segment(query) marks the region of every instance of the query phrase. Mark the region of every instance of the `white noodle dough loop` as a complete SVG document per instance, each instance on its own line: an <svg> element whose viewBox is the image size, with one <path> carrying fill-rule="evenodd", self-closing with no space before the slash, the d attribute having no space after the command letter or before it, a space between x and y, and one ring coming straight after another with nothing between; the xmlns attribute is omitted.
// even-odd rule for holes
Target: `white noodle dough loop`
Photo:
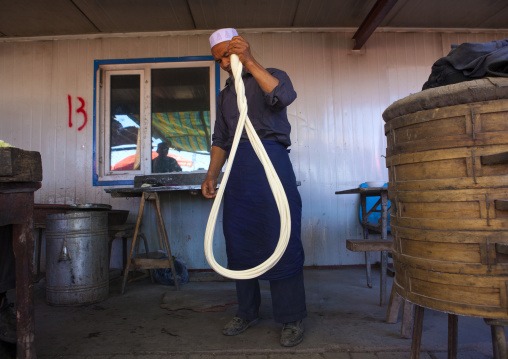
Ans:
<svg viewBox="0 0 508 359"><path fill-rule="evenodd" d="M240 114L232 146L223 177L216 197L212 206L205 233L204 247L206 259L211 267L218 273L225 277L233 279L250 279L258 277L276 265L286 250L289 241L291 230L291 219L289 206L287 198L281 182L248 116L247 115L247 101L245 95L245 87L242 78L242 74L243 66L237 55L233 54L230 56L231 66L235 81L235 87L237 94L237 102ZM273 253L266 261L251 269L238 271L227 269L219 265L215 260L213 253L213 237L219 208L234 159L244 126L255 153L262 163L280 215L280 234L278 243Z"/></svg>

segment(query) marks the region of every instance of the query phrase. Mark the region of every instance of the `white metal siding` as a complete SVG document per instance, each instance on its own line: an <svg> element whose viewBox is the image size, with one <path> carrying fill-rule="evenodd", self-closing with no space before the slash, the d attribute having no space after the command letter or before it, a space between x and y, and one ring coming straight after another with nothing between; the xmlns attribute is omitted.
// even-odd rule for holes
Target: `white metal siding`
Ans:
<svg viewBox="0 0 508 359"><path fill-rule="evenodd" d="M452 43L491 41L508 37L508 33L489 33L383 32L375 33L359 53L350 52L352 32L269 32L245 34L258 61L266 67L279 67L289 73L299 97L288 109L292 130L291 158L300 187L303 203L302 236L306 252L306 265L345 265L363 263L363 255L345 250L345 238L361 238L361 230L357 217L358 196L335 196L334 191L356 187L366 180L388 180L384 156L386 145L381 114L393 101L419 91L429 75L433 62L448 53ZM38 151L42 154L44 178L41 189L34 194L37 203L109 203L115 208L129 209L134 221L140 199L113 198L100 187L92 187L93 91L93 60L100 59L167 57L209 55L208 35L196 35L45 40L41 41L0 42L0 139L24 149ZM174 254L183 258L190 268L208 268L203 251L203 236L212 202L186 193L163 193L163 210ZM149 205L144 220L144 230L150 237L150 246L156 246L153 211ZM216 231L216 257L225 265L225 255L220 219ZM85 100L88 123L82 131L78 131L83 116L77 116L78 96ZM74 127L68 126L68 94L72 97ZM220 84L227 78L223 72Z"/></svg>

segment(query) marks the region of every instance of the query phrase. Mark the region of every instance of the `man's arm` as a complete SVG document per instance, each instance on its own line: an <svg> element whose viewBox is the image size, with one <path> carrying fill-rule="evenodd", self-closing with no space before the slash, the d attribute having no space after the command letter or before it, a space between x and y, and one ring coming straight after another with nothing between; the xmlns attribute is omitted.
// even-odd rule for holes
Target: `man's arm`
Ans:
<svg viewBox="0 0 508 359"><path fill-rule="evenodd" d="M279 84L279 80L273 76L260 64L256 60L252 55L249 43L240 36L235 36L230 42L228 48L229 55L234 54L238 55L239 59L245 68L249 70L262 90L266 93L270 93Z"/></svg>
<svg viewBox="0 0 508 359"><path fill-rule="evenodd" d="M217 146L212 146L210 163L206 178L205 179L201 186L203 196L206 198L214 198L216 195L217 179L223 166L226 161L227 157L227 152L221 148Z"/></svg>

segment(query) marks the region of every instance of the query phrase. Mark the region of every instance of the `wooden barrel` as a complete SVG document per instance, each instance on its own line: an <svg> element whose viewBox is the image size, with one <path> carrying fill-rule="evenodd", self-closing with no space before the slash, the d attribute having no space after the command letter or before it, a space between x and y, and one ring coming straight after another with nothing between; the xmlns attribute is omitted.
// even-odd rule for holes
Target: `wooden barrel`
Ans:
<svg viewBox="0 0 508 359"><path fill-rule="evenodd" d="M487 78L423 91L393 103L383 114L387 139L387 166L389 170L389 197L392 204L391 229L394 240L393 254L395 270L394 285L398 294L418 305L454 314L491 318L508 319L508 103L508 78Z"/></svg>

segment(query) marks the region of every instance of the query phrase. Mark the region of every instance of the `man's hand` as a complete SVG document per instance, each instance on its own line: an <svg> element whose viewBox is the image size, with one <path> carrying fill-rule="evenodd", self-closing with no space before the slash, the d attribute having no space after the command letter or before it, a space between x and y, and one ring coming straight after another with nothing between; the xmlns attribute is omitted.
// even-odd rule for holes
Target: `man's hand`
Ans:
<svg viewBox="0 0 508 359"><path fill-rule="evenodd" d="M206 177L204 181L201 186L203 196L210 199L216 197L217 192L216 190L218 182L217 179L226 160L227 156L227 152L221 148L216 146L212 146L211 151L211 158L208 172Z"/></svg>
<svg viewBox="0 0 508 359"><path fill-rule="evenodd" d="M245 65L249 62L253 61L254 59L250 50L250 46L248 42L241 36L236 36L229 42L228 51L229 55L234 54L238 56L241 63Z"/></svg>
<svg viewBox="0 0 508 359"><path fill-rule="evenodd" d="M262 90L266 93L270 93L279 83L278 79L270 74L267 70L256 61L251 52L249 43L241 36L236 36L229 42L228 49L228 57L232 54L238 55L240 61L247 70L252 74Z"/></svg>
<svg viewBox="0 0 508 359"><path fill-rule="evenodd" d="M217 193L216 189L217 187L217 180L213 178L207 176L205 180L202 184L201 187L202 193L204 197L210 199L216 197Z"/></svg>

